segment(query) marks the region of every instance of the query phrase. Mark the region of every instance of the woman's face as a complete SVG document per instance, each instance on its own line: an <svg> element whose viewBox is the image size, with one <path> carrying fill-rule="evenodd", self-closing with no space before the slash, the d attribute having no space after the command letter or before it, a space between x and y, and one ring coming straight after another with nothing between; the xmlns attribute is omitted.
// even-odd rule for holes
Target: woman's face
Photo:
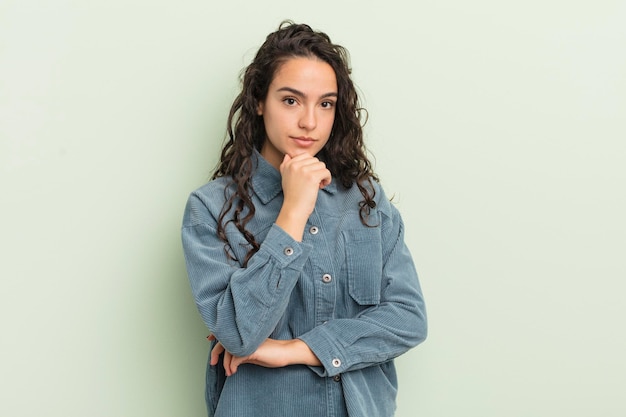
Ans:
<svg viewBox="0 0 626 417"><path fill-rule="evenodd" d="M260 152L268 162L278 169L285 155L295 156L306 152L314 157L325 145L330 137L334 121L337 98L337 84L335 72L330 65L323 61L313 58L298 57L289 59L278 68L270 85L265 100L259 103L258 114L263 117L267 137Z"/></svg>

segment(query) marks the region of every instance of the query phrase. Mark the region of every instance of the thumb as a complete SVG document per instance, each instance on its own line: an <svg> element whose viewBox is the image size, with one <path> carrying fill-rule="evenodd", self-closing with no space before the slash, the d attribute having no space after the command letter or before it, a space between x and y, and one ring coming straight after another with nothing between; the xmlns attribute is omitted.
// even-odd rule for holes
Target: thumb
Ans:
<svg viewBox="0 0 626 417"><path fill-rule="evenodd" d="M289 154L285 153L283 160L279 167L279 169L282 175L282 171L286 164L290 162L292 158Z"/></svg>

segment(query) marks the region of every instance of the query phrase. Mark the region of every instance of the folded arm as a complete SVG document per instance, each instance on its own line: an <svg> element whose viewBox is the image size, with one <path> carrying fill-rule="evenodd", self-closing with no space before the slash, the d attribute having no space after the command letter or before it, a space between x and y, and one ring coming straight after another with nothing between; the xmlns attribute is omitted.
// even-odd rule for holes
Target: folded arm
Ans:
<svg viewBox="0 0 626 417"><path fill-rule="evenodd" d="M247 356L253 353L269 336L284 313L289 301L290 296L310 251L310 246L296 241L276 225L271 227L258 252L253 255L245 268L228 260L224 252L224 242L217 237L216 223L200 199L192 195L188 203L186 219L182 231L182 238L188 274L193 294L200 313L206 325L228 352L237 356Z"/></svg>

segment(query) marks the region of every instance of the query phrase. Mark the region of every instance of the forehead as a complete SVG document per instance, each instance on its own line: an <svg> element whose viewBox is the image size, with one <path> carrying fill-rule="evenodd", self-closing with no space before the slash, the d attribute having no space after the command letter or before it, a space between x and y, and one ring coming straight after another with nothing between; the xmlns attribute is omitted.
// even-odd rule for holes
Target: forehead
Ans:
<svg viewBox="0 0 626 417"><path fill-rule="evenodd" d="M279 66L270 85L270 89L279 89L283 87L289 87L311 91L323 90L323 93L337 92L337 84L335 72L329 64L316 58L300 57L290 58Z"/></svg>

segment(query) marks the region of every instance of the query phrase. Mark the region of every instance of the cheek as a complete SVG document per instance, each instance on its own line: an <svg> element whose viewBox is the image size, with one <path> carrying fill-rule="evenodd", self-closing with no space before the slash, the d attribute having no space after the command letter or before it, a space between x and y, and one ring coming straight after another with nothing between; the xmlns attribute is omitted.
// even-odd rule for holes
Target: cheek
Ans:
<svg viewBox="0 0 626 417"><path fill-rule="evenodd" d="M334 112L332 115L328 117L325 121L325 128L328 132L332 131L332 129L334 125L335 119L335 117Z"/></svg>
<svg viewBox="0 0 626 417"><path fill-rule="evenodd" d="M274 143L281 140L288 130L287 126L288 124L283 115L275 114L271 114L265 113L264 118L265 132L267 137Z"/></svg>
<svg viewBox="0 0 626 417"><path fill-rule="evenodd" d="M266 126L274 130L283 128L288 122L288 119L285 114L278 112L273 112L269 113L267 111L264 115L264 119Z"/></svg>

